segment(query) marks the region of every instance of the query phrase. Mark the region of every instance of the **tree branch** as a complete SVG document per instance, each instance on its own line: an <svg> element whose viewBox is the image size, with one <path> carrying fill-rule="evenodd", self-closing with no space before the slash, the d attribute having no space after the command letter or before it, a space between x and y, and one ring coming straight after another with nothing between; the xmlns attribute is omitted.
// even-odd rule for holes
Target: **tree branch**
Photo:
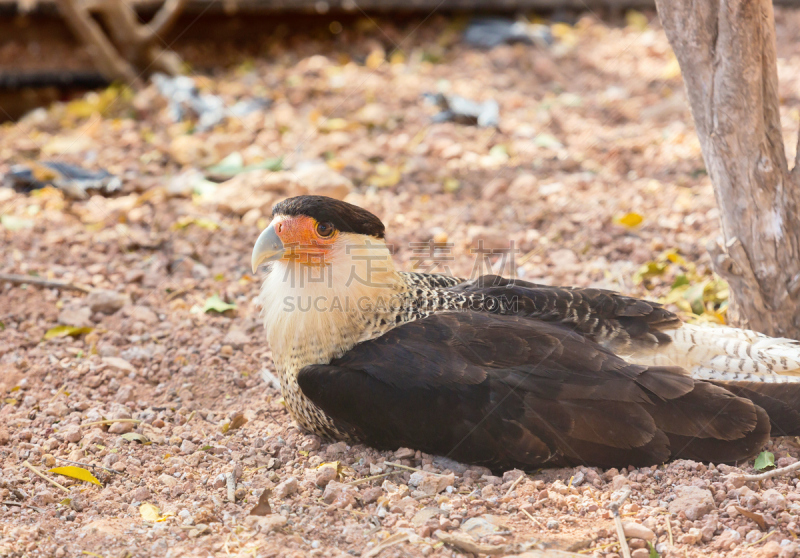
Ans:
<svg viewBox="0 0 800 558"><path fill-rule="evenodd" d="M156 38L163 40L163 38L178 19L188 1L189 0L166 0L162 6L147 25L149 38Z"/></svg>

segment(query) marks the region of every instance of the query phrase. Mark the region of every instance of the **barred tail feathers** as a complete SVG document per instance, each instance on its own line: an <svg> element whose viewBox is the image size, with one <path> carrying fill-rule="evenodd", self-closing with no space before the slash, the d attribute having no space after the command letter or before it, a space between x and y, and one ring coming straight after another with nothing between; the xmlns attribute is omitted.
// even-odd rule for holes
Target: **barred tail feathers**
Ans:
<svg viewBox="0 0 800 558"><path fill-rule="evenodd" d="M672 342L652 350L632 355L629 360L640 364L666 366L680 366L689 370L694 378L707 380L761 382L766 383L800 383L800 342L784 338L772 338L754 331L734 328L703 325L684 324L680 327L662 332L671 338Z"/></svg>

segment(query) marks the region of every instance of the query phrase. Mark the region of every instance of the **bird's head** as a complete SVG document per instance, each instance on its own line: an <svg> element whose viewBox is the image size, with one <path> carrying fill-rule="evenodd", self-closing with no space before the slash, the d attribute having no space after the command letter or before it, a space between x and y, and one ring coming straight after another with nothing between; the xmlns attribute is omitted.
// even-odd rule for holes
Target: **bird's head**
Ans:
<svg viewBox="0 0 800 558"><path fill-rule="evenodd" d="M251 262L254 274L262 263L273 261L314 267L329 266L340 262L343 257L365 245L384 246L384 225L374 214L346 202L322 196L305 195L287 199L274 206L272 222L259 236L253 249Z"/></svg>
<svg viewBox="0 0 800 558"><path fill-rule="evenodd" d="M384 309L397 308L402 302L406 286L394 266L391 253L384 240L384 225L375 215L349 203L321 196L299 196L282 201L273 208L273 220L259 236L253 249L251 261L254 273L262 263L271 262L271 267L264 280L259 298L269 339L274 351L288 351L295 346L297 335L320 337L328 340L323 345L337 345L329 339L332 335L353 335L361 329L364 321Z"/></svg>

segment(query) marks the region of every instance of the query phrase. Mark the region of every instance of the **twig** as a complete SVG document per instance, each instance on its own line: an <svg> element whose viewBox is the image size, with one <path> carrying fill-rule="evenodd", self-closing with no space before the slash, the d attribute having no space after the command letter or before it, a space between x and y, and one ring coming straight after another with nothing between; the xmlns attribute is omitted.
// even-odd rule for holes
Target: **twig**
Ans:
<svg viewBox="0 0 800 558"><path fill-rule="evenodd" d="M578 551L578 554L588 554L600 550L604 550L611 547L620 544L617 542L613 542L602 545L596 547L584 549Z"/></svg>
<svg viewBox="0 0 800 558"><path fill-rule="evenodd" d="M389 547L407 541L410 536L406 533L396 533L383 541L364 554L362 554L362 558L373 558Z"/></svg>
<svg viewBox="0 0 800 558"><path fill-rule="evenodd" d="M87 423L80 425L82 427L94 426L99 425L106 425L121 422L128 422L138 424L143 421L136 419L106 419L108 420L103 420Z"/></svg>
<svg viewBox="0 0 800 558"><path fill-rule="evenodd" d="M33 466L26 460L21 464L31 470L34 473L43 479L64 491L69 493L69 489L65 487L57 482L51 479L45 475Z"/></svg>
<svg viewBox="0 0 800 558"><path fill-rule="evenodd" d="M101 466L97 465L78 462L69 460L56 456L55 455L55 459L67 463L78 466L86 467L90 467L96 469L100 469L108 473L115 474L123 474L119 471L117 471Z"/></svg>
<svg viewBox="0 0 800 558"><path fill-rule="evenodd" d="M508 489L505 495L505 497L509 497L518 484L525 478L526 478L526 475L522 474L514 481Z"/></svg>
<svg viewBox="0 0 800 558"><path fill-rule="evenodd" d="M0 273L0 281L15 284L27 284L50 288L70 290L74 290L86 293L91 292L91 288L82 285L55 280L51 280L39 277L27 275L10 274Z"/></svg>
<svg viewBox="0 0 800 558"><path fill-rule="evenodd" d="M227 489L227 497L230 502L235 502L235 493L236 485L234 473L232 471L225 474Z"/></svg>
<svg viewBox="0 0 800 558"><path fill-rule="evenodd" d="M667 515L666 519L666 523L668 534L670 547L674 545L673 533L672 533L670 516L668 515Z"/></svg>
<svg viewBox="0 0 800 558"><path fill-rule="evenodd" d="M749 475L742 475L732 474L726 475L726 478L741 478L745 481L758 481L768 479L777 476L788 474L798 470L800 470L800 461L799 461L785 467L776 469L759 474Z"/></svg>
<svg viewBox="0 0 800 558"><path fill-rule="evenodd" d="M358 485L363 483L368 482L389 476L402 473L400 471L394 471L390 472L377 475L366 477L359 479L346 483L347 485L352 486Z"/></svg>
<svg viewBox="0 0 800 558"><path fill-rule="evenodd" d="M777 532L776 530L772 530L761 538L757 540L747 544L743 545L744 548L748 547L753 546L762 542Z"/></svg>
<svg viewBox="0 0 800 558"><path fill-rule="evenodd" d="M537 519L524 509L520 510L532 521L541 529L545 529L545 528Z"/></svg>
<svg viewBox="0 0 800 558"><path fill-rule="evenodd" d="M44 513L45 510L38 507L18 502L12 501L2 501L0 504L7 505L29 508L34 510L40 513Z"/></svg>
<svg viewBox="0 0 800 558"><path fill-rule="evenodd" d="M629 496L631 492L631 489L629 485L625 485L621 490L621 494L608 505L608 509L613 513L616 530L622 553L624 558L631 558L630 550L625 537L622 521L620 516L619 509L624 502Z"/></svg>
<svg viewBox="0 0 800 558"><path fill-rule="evenodd" d="M385 461L383 465L387 465L415 472L419 472L439 477L443 477L446 475L424 471L421 469L404 465L397 463Z"/></svg>

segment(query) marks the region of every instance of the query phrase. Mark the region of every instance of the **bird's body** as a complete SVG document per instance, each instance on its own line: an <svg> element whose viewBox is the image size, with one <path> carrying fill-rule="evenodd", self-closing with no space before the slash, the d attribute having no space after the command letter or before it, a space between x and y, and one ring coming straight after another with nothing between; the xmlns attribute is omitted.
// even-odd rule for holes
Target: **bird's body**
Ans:
<svg viewBox="0 0 800 558"><path fill-rule="evenodd" d="M485 276L469 281L447 276L396 271L383 237L383 226L376 217L357 207L322 197L302 196L276 205L273 224L260 236L253 253L254 267L267 258L275 261L259 296L280 385L289 411L302 427L323 437L362 442L388 450L404 446L498 469L584 464L607 466L656 464L675 457L731 462L754 455L772 433L800 434L800 383L800 348L794 341L775 340L733 328L712 329L686 325L658 304L598 289L560 288ZM792 383L791 390L774 382Z"/></svg>

